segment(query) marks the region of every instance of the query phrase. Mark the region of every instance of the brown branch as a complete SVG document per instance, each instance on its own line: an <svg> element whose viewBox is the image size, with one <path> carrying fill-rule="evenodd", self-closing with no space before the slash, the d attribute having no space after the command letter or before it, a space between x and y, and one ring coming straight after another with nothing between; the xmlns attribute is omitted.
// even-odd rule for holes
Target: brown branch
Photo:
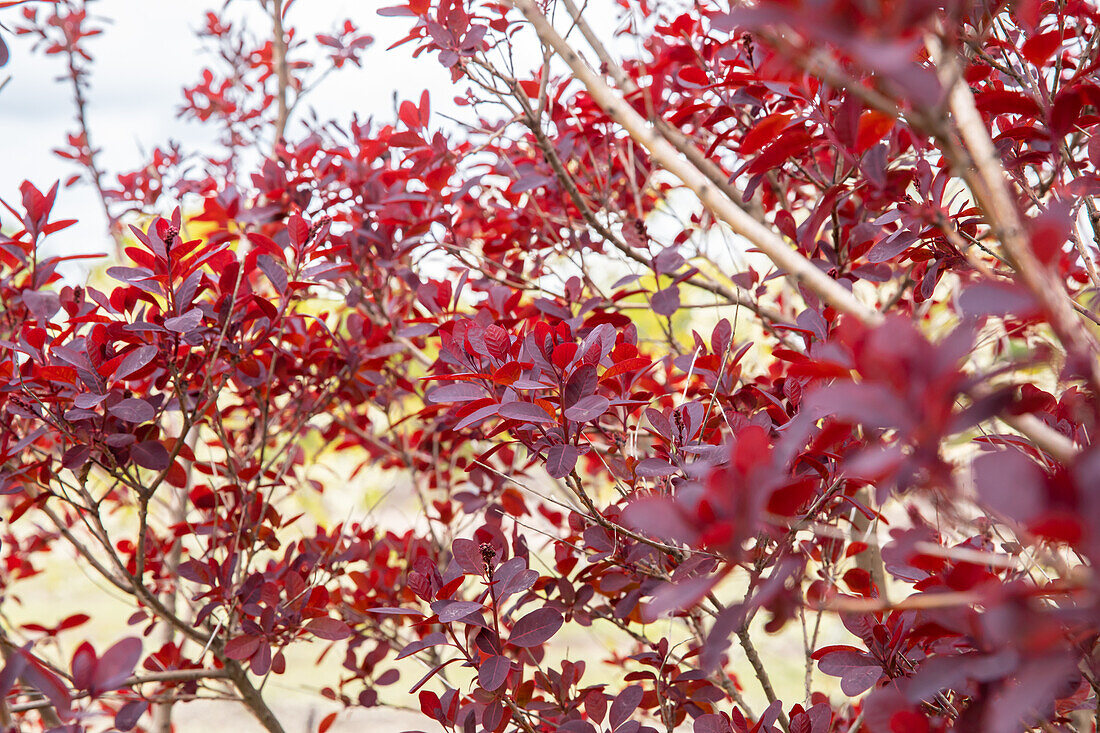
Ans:
<svg viewBox="0 0 1100 733"><path fill-rule="evenodd" d="M956 58L944 53L935 39L929 42L935 56L940 56L941 76L948 88L948 104L962 144L961 148L940 129L938 136L950 160L970 189L974 199L985 212L987 221L1000 242L1020 281L1032 292L1047 314L1049 323L1067 351L1079 362L1086 372L1086 378L1095 394L1100 395L1100 362L1097 358L1100 349L1067 301L1064 283L1039 260L1032 248L1014 197L1008 185L1006 173L979 112L969 86L958 78Z"/></svg>
<svg viewBox="0 0 1100 733"><path fill-rule="evenodd" d="M524 123L532 133L541 152L554 171L557 178L588 224L606 241L632 260L647 267L652 267L652 262L636 252L600 222L584 199L571 175L566 170L555 150L542 129L522 94L522 90L516 89L514 93L524 110ZM689 278L684 283L723 298L731 304L743 306L755 313L768 324L778 323L783 320L780 314L761 305L739 287L736 291L708 279L704 280ZM777 337L787 345L785 337L777 333Z"/></svg>
<svg viewBox="0 0 1100 733"><path fill-rule="evenodd" d="M758 653L751 639L747 626L737 630L736 635L757 678L770 704L776 702L778 698L776 696L768 674ZM779 721L784 730L789 730L789 723L785 713L781 708L779 715Z"/></svg>
<svg viewBox="0 0 1100 733"><path fill-rule="evenodd" d="M117 261L121 258L122 250L121 234L118 228L118 219L111 213L103 183L104 175L97 162L97 150L93 145L87 117L87 109L88 103L84 91L85 70L78 65L77 56L79 52L66 34L65 50L67 59L68 75L72 88L76 119L79 129L83 146L87 149L86 160L82 161L89 175L107 222L109 233L115 244L114 256Z"/></svg>
<svg viewBox="0 0 1100 733"><path fill-rule="evenodd" d="M647 149L652 159L677 178L700 199L703 205L735 232L743 236L763 253L795 283L804 285L840 312L851 315L868 324L877 325L883 322L883 315L860 301L847 289L790 246L767 225L759 221L735 203L734 199L697 166L681 154L656 128L649 124L619 95L615 92L593 71L555 30L533 0L508 0L522 12L544 42L551 46L567 64L595 102L634 139Z"/></svg>
<svg viewBox="0 0 1100 733"><path fill-rule="evenodd" d="M283 24L283 0L272 0L271 9L273 28L273 49L272 60L275 67L277 82L276 98L277 110L275 124L274 144L276 148L283 140L289 115L288 99L287 99L290 82L287 58L288 47Z"/></svg>
<svg viewBox="0 0 1100 733"><path fill-rule="evenodd" d="M207 679L224 679L230 676L225 670L193 669L169 670L141 675L132 676L119 685L119 689L133 687L144 684L183 681L195 681ZM34 710L41 710L51 707L50 701L44 698L10 706L11 712L16 713ZM74 700L89 697L90 693L83 691L73 696Z"/></svg>
<svg viewBox="0 0 1100 733"><path fill-rule="evenodd" d="M566 483L589 512L592 519L605 528L615 533L620 534L647 545L667 554L677 560L683 560L691 551L664 543L639 534L605 518L585 491L578 475L575 470L566 477ZM695 553L709 555L712 553Z"/></svg>

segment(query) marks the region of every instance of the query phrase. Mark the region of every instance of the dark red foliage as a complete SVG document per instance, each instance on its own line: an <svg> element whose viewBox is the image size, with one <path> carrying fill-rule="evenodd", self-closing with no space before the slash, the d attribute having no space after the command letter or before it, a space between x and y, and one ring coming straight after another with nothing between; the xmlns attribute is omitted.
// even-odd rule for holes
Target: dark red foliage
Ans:
<svg viewBox="0 0 1100 733"><path fill-rule="evenodd" d="M107 173L85 117L98 20L80 0L25 3L14 31L67 62L78 126L58 152L101 197L115 250L101 272L80 286L62 276L68 256L45 256L48 237L69 226L59 185L23 184L0 233L0 558L0 591L14 601L63 554L133 605L132 632L99 651L85 640L66 659L56 653L93 621L79 597L3 633L2 724L63 730L138 729L167 721L172 701L213 691L236 697L267 731L283 730L261 692L268 676L286 674L290 645L315 644L323 695L344 709L401 703L449 731L571 733L1095 730L1100 661L1098 431L1100 184L1100 12L1082 0L962 3L763 0L750 5L624 0L579 12L570 1L413 0L384 10L417 58L449 69L464 119L445 123L426 92L408 90L389 118L300 121L296 103L333 69L387 63L360 21L306 39L294 26L295 1L262 3L274 32L210 11L199 33L219 58L184 89L180 115L217 130L215 150L155 149L139 170ZM385 507L360 519L317 517L319 497L351 505L364 482L383 485L390 508L416 502L412 522ZM793 682L775 648L805 665ZM529 69L519 51L546 49Z"/></svg>

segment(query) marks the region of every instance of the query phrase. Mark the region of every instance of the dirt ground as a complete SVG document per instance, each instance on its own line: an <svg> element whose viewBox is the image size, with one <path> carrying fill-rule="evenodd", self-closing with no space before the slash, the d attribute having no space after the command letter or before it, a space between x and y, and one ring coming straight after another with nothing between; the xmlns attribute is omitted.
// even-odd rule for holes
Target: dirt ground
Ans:
<svg viewBox="0 0 1100 733"><path fill-rule="evenodd" d="M205 733L213 731L231 731L235 733L262 733L264 729L234 702L204 701L179 704L173 715L173 721L177 733ZM422 731L426 733L436 733L443 729L418 712L380 708L370 709L353 709L341 713L329 731L335 733L367 732L372 733L402 733L406 731ZM288 733L315 733L324 716L337 708L322 706L323 701L313 697L281 691L270 696L270 703Z"/></svg>

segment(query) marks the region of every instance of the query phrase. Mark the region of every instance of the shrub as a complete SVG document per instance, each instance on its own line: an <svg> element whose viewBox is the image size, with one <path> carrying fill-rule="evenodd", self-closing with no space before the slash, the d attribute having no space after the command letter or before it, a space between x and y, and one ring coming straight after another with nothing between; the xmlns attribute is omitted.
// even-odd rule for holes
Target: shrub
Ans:
<svg viewBox="0 0 1100 733"><path fill-rule="evenodd" d="M220 131L217 150L156 149L139 171L109 173L85 119L96 25L81 0L62 0L9 11L19 33L67 62L79 126L62 152L101 197L114 249L103 277L79 286L59 274L68 256L42 256L39 245L72 222L54 213L58 188L24 183L0 238L0 488L6 513L0 581L9 602L36 573L73 573L66 556L132 606L131 633L108 647L60 651L89 622L87 599L70 597L35 623L3 626L0 723L12 729L170 729L173 701L231 694L270 732L284 729L261 689L298 645L344 661L323 692L344 707L410 704L447 731L773 731L1094 730L1098 711L1097 457L1099 176L1098 12L1087 2L948 3L761 0L753 5L627 0L590 10L567 0L413 0L380 13L404 18L417 57L450 69L465 118L433 116L427 93L400 101L394 119L302 124L298 102L331 69L386 59L355 22L309 39L294 32L292 2L264 1L270 29L209 12L201 33L221 55L185 93L181 114ZM377 503L417 502L412 522L390 511L342 521L303 510L321 494L354 505L353 487L375 482ZM601 659L584 640L594 634L614 645Z"/></svg>

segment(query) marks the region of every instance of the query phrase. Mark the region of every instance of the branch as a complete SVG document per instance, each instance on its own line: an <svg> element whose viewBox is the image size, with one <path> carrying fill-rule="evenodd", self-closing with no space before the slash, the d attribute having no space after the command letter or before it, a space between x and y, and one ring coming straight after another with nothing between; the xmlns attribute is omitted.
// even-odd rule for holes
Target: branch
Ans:
<svg viewBox="0 0 1100 733"><path fill-rule="evenodd" d="M868 324L877 325L883 322L883 315L859 301L852 293L787 244L778 234L737 205L725 190L728 186L719 186L693 162L686 159L658 130L648 123L618 94L614 91L593 71L555 30L533 0L507 0L510 4L519 9L533 26L539 37L565 61L596 103L635 140L648 150L652 159L677 178L696 195L707 209L760 250L796 284L804 285L838 311L851 315Z"/></svg>
<svg viewBox="0 0 1100 733"><path fill-rule="evenodd" d="M652 262L635 251L599 221L581 194L575 182L562 163L560 158L541 127L523 92L514 81L508 80L509 87L523 109L525 126L531 131L540 150L550 165L563 188L580 211L586 222L606 241L632 260L647 267L652 267ZM766 325L783 322L780 314L758 303L743 288L731 289L709 279L699 280L693 277L684 283L724 298L731 304L744 306L764 320ZM789 343L785 335L775 332L777 338L787 346L797 348L793 343Z"/></svg>
<svg viewBox="0 0 1100 733"><path fill-rule="evenodd" d="M154 683L184 681L194 681L208 679L220 679L229 678L227 670L185 669L183 670L168 670L141 675L132 676L121 684L118 689L138 686L143 684ZM50 701L45 698L12 705L9 710L14 713L45 709L51 707ZM89 697L90 692L84 691L73 696L73 700Z"/></svg>
<svg viewBox="0 0 1100 733"><path fill-rule="evenodd" d="M947 56L937 40L931 38L929 45L941 68L941 78L948 85L948 104L963 146L962 150L940 130L937 135L953 165L959 171L1014 267L1017 277L1034 295L1048 315L1048 321L1067 351L1079 361L1094 394L1100 395L1100 363L1097 359L1098 345L1079 319L1075 316L1073 307L1067 301L1064 283L1039 260L1032 248L1015 200L1007 182L1007 175L994 146L988 130L979 113L971 90L956 72L958 64L953 56Z"/></svg>
<svg viewBox="0 0 1100 733"><path fill-rule="evenodd" d="M290 83L287 59L287 45L283 22L283 0L272 0L273 44L273 53L272 58L277 78L277 85L276 98L277 110L273 143L276 147L283 141L289 114L289 110L287 96Z"/></svg>

